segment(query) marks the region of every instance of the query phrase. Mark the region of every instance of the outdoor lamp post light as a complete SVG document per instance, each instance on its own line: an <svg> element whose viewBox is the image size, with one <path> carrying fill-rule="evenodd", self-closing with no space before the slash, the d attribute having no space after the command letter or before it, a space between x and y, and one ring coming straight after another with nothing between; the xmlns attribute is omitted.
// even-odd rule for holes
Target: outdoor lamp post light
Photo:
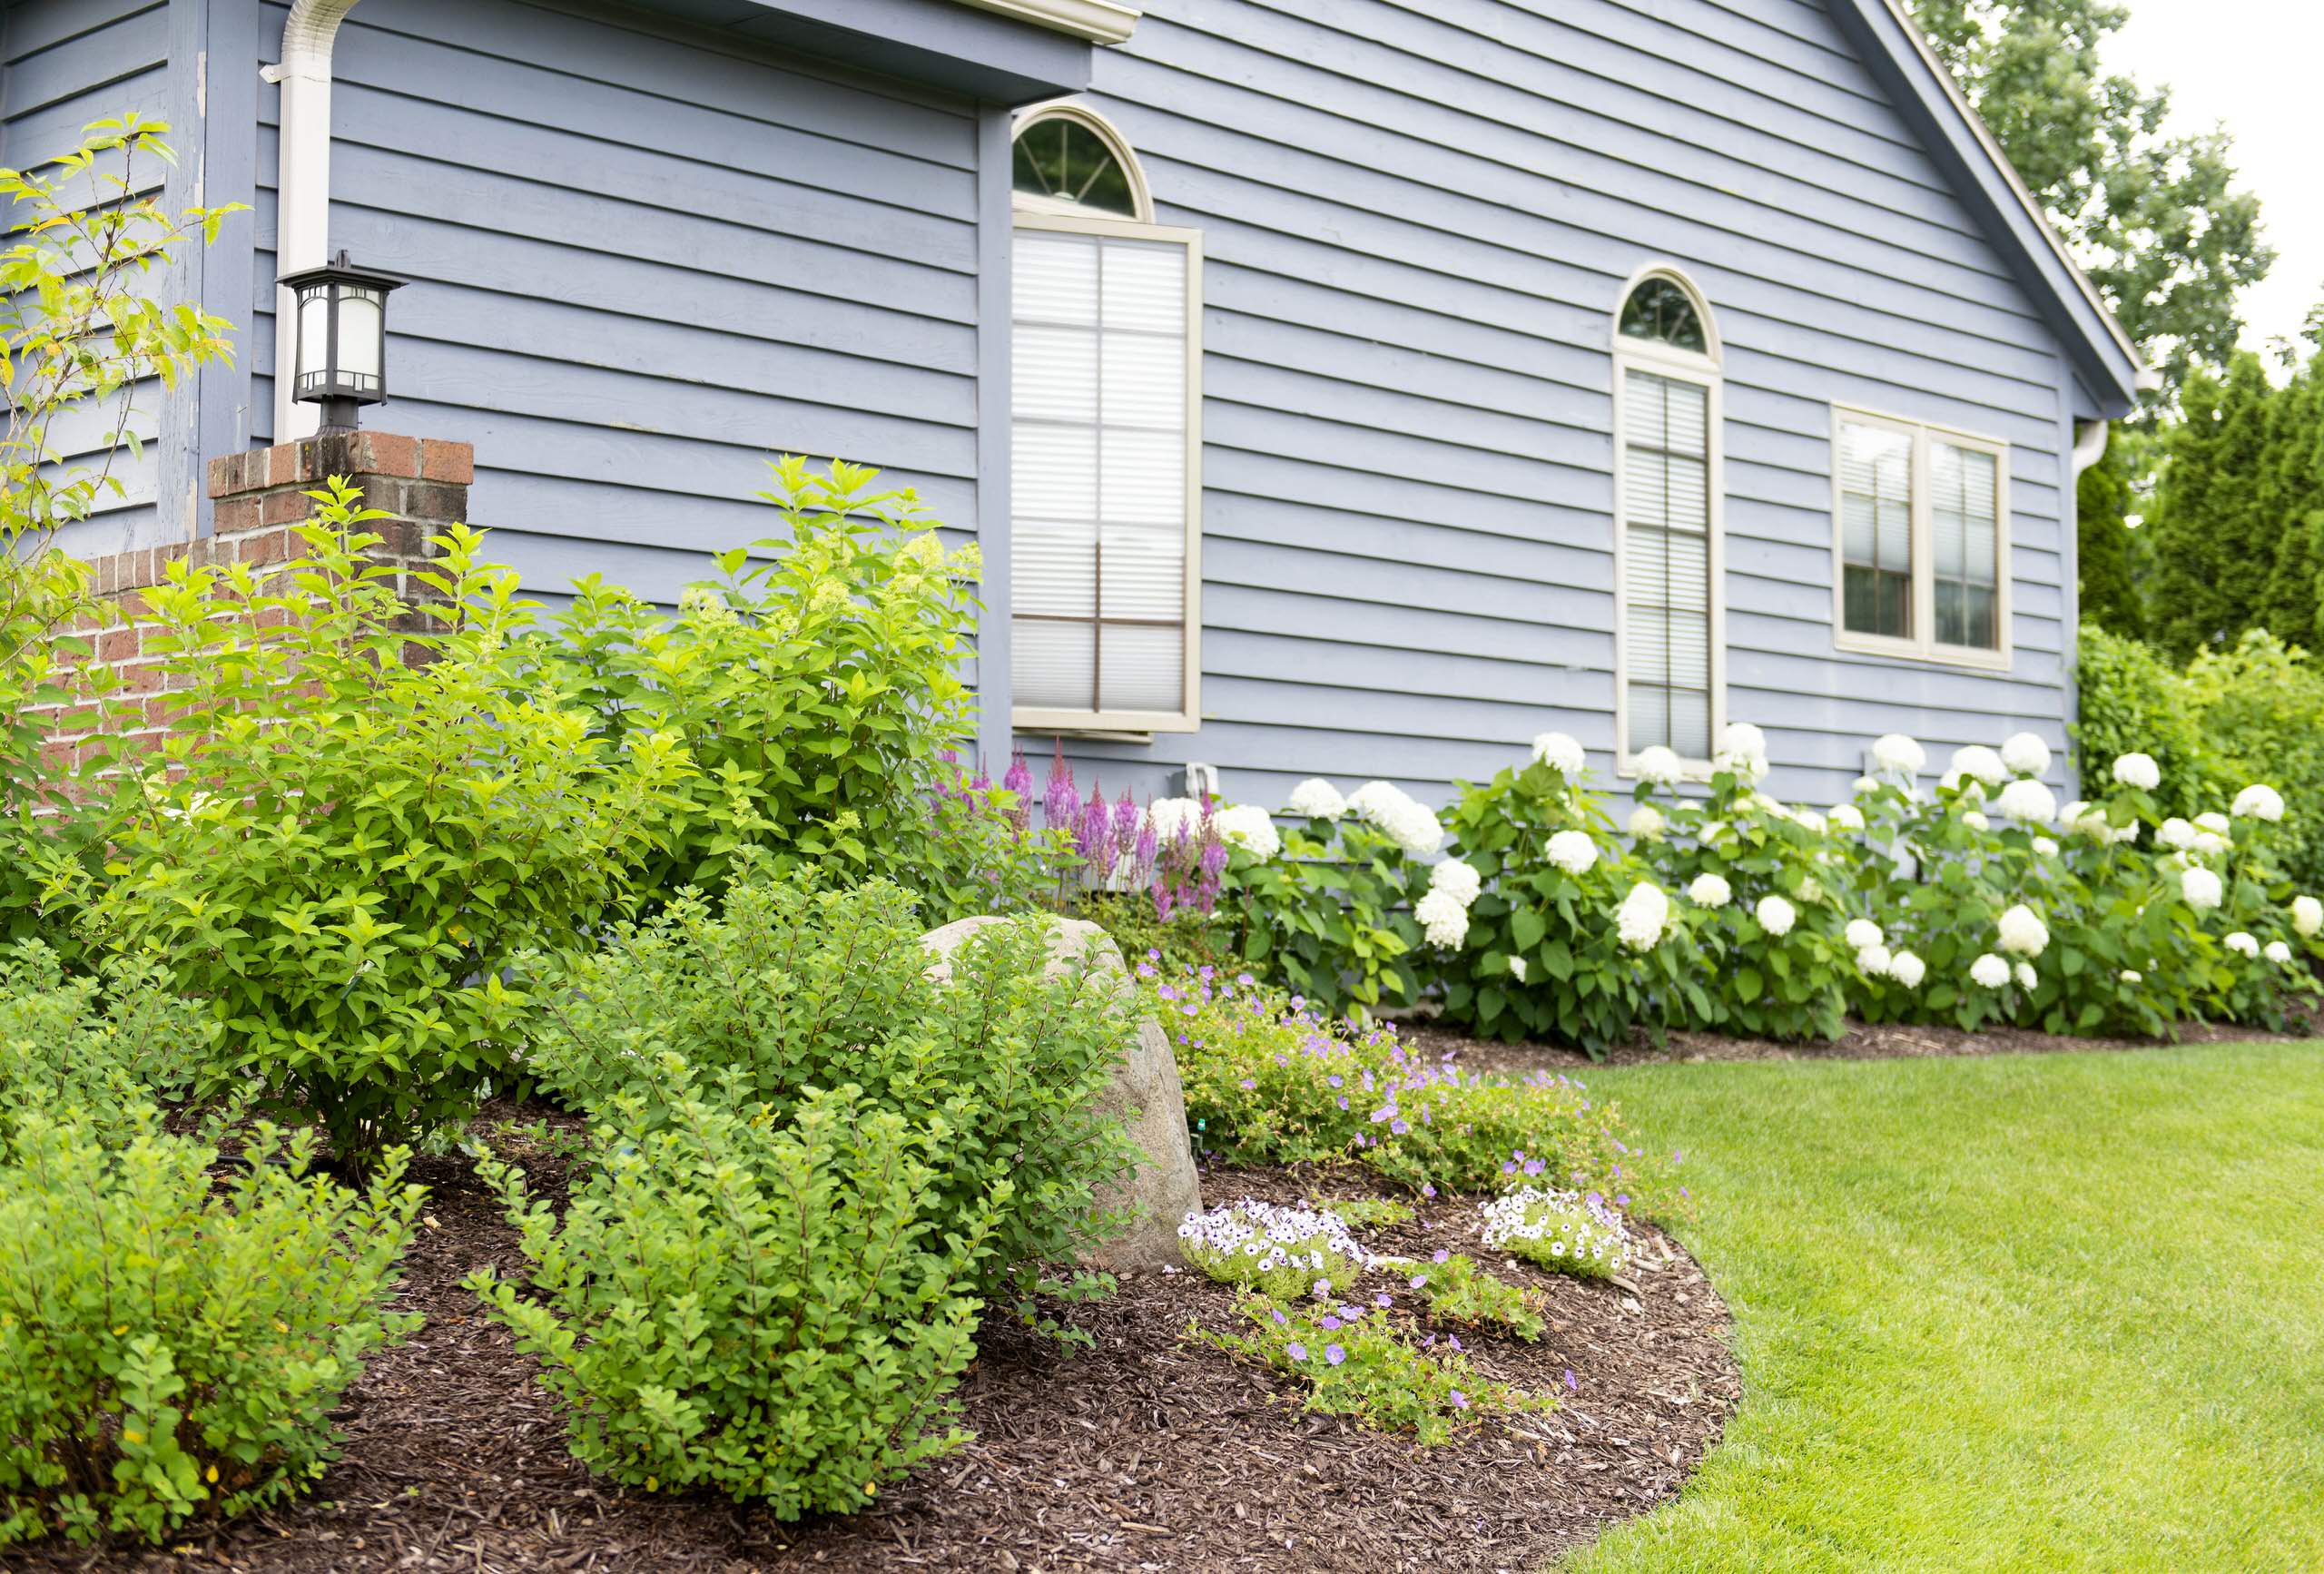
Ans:
<svg viewBox="0 0 2324 1574"><path fill-rule="evenodd" d="M354 267L343 249L330 264L282 277L278 282L294 291L298 316L294 399L320 405L320 425L325 431L355 429L359 406L383 403L387 397L385 374L386 298L404 280Z"/></svg>

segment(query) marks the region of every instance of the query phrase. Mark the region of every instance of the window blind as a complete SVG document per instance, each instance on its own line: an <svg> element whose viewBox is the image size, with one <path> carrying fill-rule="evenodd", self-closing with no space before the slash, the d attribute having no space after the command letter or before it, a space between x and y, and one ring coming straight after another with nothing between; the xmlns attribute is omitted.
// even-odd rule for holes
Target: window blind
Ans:
<svg viewBox="0 0 2324 1574"><path fill-rule="evenodd" d="M1080 711L1176 713L1185 708L1186 581L1190 507L1187 456L1187 248L1177 243L1021 228L1015 236L1013 328L1012 683L1018 706Z"/></svg>
<svg viewBox="0 0 2324 1574"><path fill-rule="evenodd" d="M1932 438L1930 445L1930 496L1935 639L1941 644L1988 649L1998 644L1998 573L1997 463L1993 454Z"/></svg>
<svg viewBox="0 0 2324 1574"><path fill-rule="evenodd" d="M1688 759L1708 759L1711 753L1709 439L1709 391L1699 384L1633 369L1625 369L1623 456L1625 746L1630 753L1660 743Z"/></svg>
<svg viewBox="0 0 2324 1574"><path fill-rule="evenodd" d="M1904 639L1913 637L1912 437L1887 428L1845 421L1840 426L1840 503L1842 517L1844 626L1854 632Z"/></svg>

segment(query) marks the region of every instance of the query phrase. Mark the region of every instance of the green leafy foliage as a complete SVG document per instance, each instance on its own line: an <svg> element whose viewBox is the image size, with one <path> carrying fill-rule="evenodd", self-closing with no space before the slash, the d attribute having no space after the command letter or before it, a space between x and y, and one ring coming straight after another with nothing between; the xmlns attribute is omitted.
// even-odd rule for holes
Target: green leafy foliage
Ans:
<svg viewBox="0 0 2324 1574"><path fill-rule="evenodd" d="M1284 832L1279 854L1264 859L1246 846L1231 850L1216 922L1225 930L1227 952L1331 1013L1414 1003L1424 987L1413 953L1422 931L1410 909L1426 884L1426 869L1386 831L1350 815L1335 821L1312 817Z"/></svg>
<svg viewBox="0 0 2324 1574"><path fill-rule="evenodd" d="M515 1006L499 976L520 947L566 944L625 897L689 772L681 744L663 733L593 737L585 712L511 684L504 654L527 615L514 573L480 563L478 534L458 526L435 541L438 566L416 577L442 599L414 605L398 594L396 568L366 556L379 515L335 478L300 536L306 555L261 579L251 566L171 570L169 583L147 594L178 723L160 750L124 760L103 810L113 846L104 880L85 899L116 947L162 959L183 992L206 1001L222 1029L221 1076L257 1075L276 1107L322 1122L340 1159L360 1165L392 1140L464 1117L482 1087L508 1079Z"/></svg>
<svg viewBox="0 0 2324 1574"><path fill-rule="evenodd" d="M257 1127L230 1179L214 1187L215 1146L160 1133L150 1109L128 1121L125 1135L83 1117L34 1109L20 1114L11 1163L0 1164L0 1546L61 1531L80 1541L111 1530L156 1540L199 1511L233 1515L295 1495L322 1473L337 1441L329 1419L370 1353L407 1333L419 1319L385 1311L420 1192L400 1184L402 1154L386 1154L361 1195L308 1174L312 1138Z"/></svg>
<svg viewBox="0 0 2324 1574"><path fill-rule="evenodd" d="M933 1224L948 1232L990 1205L996 1210L980 1254L980 1281L989 1287L1014 1277L1029 1291L1031 1264L1068 1261L1106 1237L1114 1225L1098 1201L1099 1190L1126 1172L1134 1157L1119 1122L1093 1109L1134 1030L1129 990L1118 974L1073 965L1050 974L1049 925L1038 918L986 927L952 953L949 968L933 976L911 896L884 880L832 890L804 875L778 875L758 857L746 858L720 912L686 892L646 922L616 926L602 950L539 961L541 989L527 1067L552 1091L580 1107L601 1111L634 1097L649 1118L680 1095L658 1075L663 1058L675 1053L705 1077L731 1077L738 1095L788 1119L812 1090L856 1083L874 1107L892 1111L931 1140Z"/></svg>
<svg viewBox="0 0 2324 1574"><path fill-rule="evenodd" d="M541 1382L565 1403L574 1455L618 1482L654 1490L701 1487L765 1504L781 1519L862 1508L912 1465L964 1442L950 1395L974 1354L975 1279L1008 1187L940 1223L928 1199L939 1184L944 1136L879 1107L852 1084L805 1094L785 1117L749 1097L738 1077L700 1087L672 1057L657 1108L633 1095L614 1101L593 1128L589 1166L561 1216L501 1163L482 1166L521 1232L532 1294L485 1268L468 1283L541 1365Z"/></svg>
<svg viewBox="0 0 2324 1574"><path fill-rule="evenodd" d="M1352 1229L1390 1228L1411 1221L1416 1215L1411 1204L1390 1198L1363 1197L1335 1200L1309 1198L1309 1206L1332 1213Z"/></svg>
<svg viewBox="0 0 2324 1574"><path fill-rule="evenodd" d="M585 708L600 742L675 738L699 767L644 874L648 890L723 891L744 848L766 848L781 871L818 866L832 880L887 876L919 890L946 916L992 910L978 853L946 839L930 808L931 794L960 775L950 758L955 741L973 732L973 702L960 674L980 563L973 546L949 553L910 491L873 491L877 472L837 462L822 473L788 456L773 464L782 533L715 556L716 578L688 589L674 619L641 596L592 575L576 582L574 601L524 652L567 702Z"/></svg>
<svg viewBox="0 0 2324 1574"><path fill-rule="evenodd" d="M148 959L104 959L97 972L68 977L56 952L38 941L28 941L0 952L0 1155L5 1155L13 1120L25 1108L72 1109L100 1140L124 1139L145 1117L147 1105L186 1097L210 1067L217 1026L201 1007L176 995L167 971Z"/></svg>
<svg viewBox="0 0 2324 1574"><path fill-rule="evenodd" d="M1479 1267L1473 1259L1464 1254L1439 1252L1432 1262L1417 1265L1409 1282L1424 1296L1432 1322L1481 1327L1502 1327L1526 1342L1538 1342L1547 1331L1542 1313L1547 1299L1539 1290L1509 1283Z"/></svg>

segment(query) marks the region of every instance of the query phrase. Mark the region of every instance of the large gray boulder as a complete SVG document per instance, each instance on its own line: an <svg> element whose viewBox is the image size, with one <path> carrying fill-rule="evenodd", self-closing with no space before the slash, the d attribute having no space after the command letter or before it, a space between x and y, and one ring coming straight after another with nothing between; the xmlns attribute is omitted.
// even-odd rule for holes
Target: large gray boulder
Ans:
<svg viewBox="0 0 2324 1574"><path fill-rule="evenodd" d="M1181 1083L1168 1040L1155 1018L1141 1011L1132 1023L1126 1019L1122 1057L1110 1083L1095 1102L1103 1114L1126 1117L1128 1135L1139 1154L1135 1172L1098 1199L1109 1210L1128 1206L1137 1217L1127 1232L1093 1254L1096 1265L1113 1270L1158 1267L1181 1262L1177 1227L1201 1202ZM1084 920L1050 919L1049 973L1056 976L1083 965L1118 978L1126 1003L1135 1003L1135 988L1114 940L1099 926ZM959 920L925 934L921 943L935 957L931 972L949 977L950 954L980 929L1011 920L985 915Z"/></svg>

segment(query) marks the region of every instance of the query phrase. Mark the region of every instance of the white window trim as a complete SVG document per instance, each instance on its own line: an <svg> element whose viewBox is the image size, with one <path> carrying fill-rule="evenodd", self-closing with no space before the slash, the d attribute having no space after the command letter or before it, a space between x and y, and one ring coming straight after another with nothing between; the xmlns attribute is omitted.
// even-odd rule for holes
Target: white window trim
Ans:
<svg viewBox="0 0 2324 1574"><path fill-rule="evenodd" d="M1019 731L1125 734L1195 732L1200 728L1202 478L1202 231L1151 222L1151 202L1142 172L1118 133L1102 117L1078 105L1051 105L1029 111L1019 120L1019 131L1039 119L1070 117L1098 131L1125 164L1143 220L1096 214L1062 202L1019 195L1015 202L1014 227L1182 244L1187 249L1186 331L1186 531L1182 711L1066 710L1011 705L1011 724ZM1016 618L1012 595L1009 617Z"/></svg>
<svg viewBox="0 0 2324 1574"><path fill-rule="evenodd" d="M1636 776L1636 753L1629 748L1627 546L1628 371L1635 369L1695 384L1706 389L1707 625L1711 742L1715 751L1727 720L1727 679L1724 530L1723 346L1705 295L1684 271L1664 261L1640 268L1617 293L1612 321L1613 591L1615 770L1620 778ZM1621 334L1620 313L1638 287L1650 277L1668 278L1688 292L1704 328L1707 354ZM1681 761L1688 780L1709 780L1713 762L1708 758Z"/></svg>
<svg viewBox="0 0 2324 1574"><path fill-rule="evenodd" d="M2011 446L2004 440L1959 428L1836 402L1831 406L1832 624L1836 651L2004 673L2010 671L2014 661L2012 520L2010 492ZM1893 432L1912 439L1912 611L1916 637L1904 639L1851 631L1846 625L1844 491L1839 459L1843 421ZM1942 644L1935 639L1934 549L1929 479L1931 438L1966 449L1991 454L1996 462L1996 649Z"/></svg>

